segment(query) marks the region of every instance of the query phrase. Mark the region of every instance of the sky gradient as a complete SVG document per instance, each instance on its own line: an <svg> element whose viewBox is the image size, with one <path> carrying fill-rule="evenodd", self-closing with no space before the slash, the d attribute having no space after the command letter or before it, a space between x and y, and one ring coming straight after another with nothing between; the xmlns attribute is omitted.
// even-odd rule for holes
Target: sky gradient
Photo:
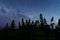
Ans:
<svg viewBox="0 0 60 40"><path fill-rule="evenodd" d="M29 17L34 20L39 19L39 14L42 13L45 18L50 21L51 17L54 16L55 20L56 23L57 21L60 17L60 0L0 0L0 15L1 15L12 18L12 16L19 14L25 15L25 16Z"/></svg>

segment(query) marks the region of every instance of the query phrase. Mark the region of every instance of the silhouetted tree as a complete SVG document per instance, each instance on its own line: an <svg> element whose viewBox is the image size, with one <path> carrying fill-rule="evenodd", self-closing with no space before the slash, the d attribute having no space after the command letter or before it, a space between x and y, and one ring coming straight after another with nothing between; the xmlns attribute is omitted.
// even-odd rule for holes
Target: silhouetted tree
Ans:
<svg viewBox="0 0 60 40"><path fill-rule="evenodd" d="M28 24L28 20L26 20L26 27Z"/></svg>
<svg viewBox="0 0 60 40"><path fill-rule="evenodd" d="M29 18L29 22L30 24L30 20Z"/></svg>
<svg viewBox="0 0 60 40"><path fill-rule="evenodd" d="M4 26L7 27L8 27L8 23Z"/></svg>
<svg viewBox="0 0 60 40"><path fill-rule="evenodd" d="M51 24L53 22L54 18L53 16L51 19Z"/></svg>
<svg viewBox="0 0 60 40"><path fill-rule="evenodd" d="M35 24L35 23L36 22L32 21L31 26L34 31L36 27Z"/></svg>
<svg viewBox="0 0 60 40"><path fill-rule="evenodd" d="M54 25L53 20L54 22L54 17L52 17L51 20L51 26L53 30Z"/></svg>
<svg viewBox="0 0 60 40"><path fill-rule="evenodd" d="M30 28L31 23L30 22L30 18L28 21L28 25Z"/></svg>
<svg viewBox="0 0 60 40"><path fill-rule="evenodd" d="M39 20L36 20L35 22L35 26L37 26L38 28L39 24Z"/></svg>
<svg viewBox="0 0 60 40"><path fill-rule="evenodd" d="M7 23L4 28L4 29L8 29L9 25L8 27L8 23Z"/></svg>
<svg viewBox="0 0 60 40"><path fill-rule="evenodd" d="M28 20L26 20L26 28L30 30L30 19Z"/></svg>
<svg viewBox="0 0 60 40"><path fill-rule="evenodd" d="M40 14L40 20L33 21L31 22L30 19L29 20L26 20L26 22L24 22L24 19L22 18L21 23L19 21L18 26L19 26L19 28L21 28L21 29L14 29L15 28L15 21L13 19L10 26L11 26L11 29L8 28L9 26L8 26L8 23L5 25L5 28L0 31L0 37L4 37L5 38L6 37L7 38L7 37L11 38L10 37L13 38L14 37L15 40L15 37L21 40L22 39L25 40L26 39L26 40L33 40L36 39L36 40L46 40L47 39L47 40L55 40L57 38L58 39L60 35L59 34L60 34L60 28L59 28L60 27L60 19L58 20L58 26L56 26L57 28L53 30L52 30L49 28L51 26L52 28L53 29L54 26L54 22L53 22L54 21L54 17L52 17L50 21L51 21L51 25L49 25L47 24L47 20L45 18L44 19L42 14ZM46 23L47 25L45 25ZM39 23L39 22L41 22ZM38 28L38 27L40 27ZM6 29L8 29L6 30ZM13 30L12 30L13 29ZM8 35L8 36L7 35ZM5 36L5 37L4 36ZM6 36L7 36L7 37ZM17 37L16 37L17 36ZM26 37L27 36L27 37ZM57 37L58 37L58 38Z"/></svg>
<svg viewBox="0 0 60 40"><path fill-rule="evenodd" d="M35 29L38 29L39 27L39 20L36 20L34 26Z"/></svg>
<svg viewBox="0 0 60 40"><path fill-rule="evenodd" d="M44 15L40 14L40 21L42 27L43 25L43 16Z"/></svg>
<svg viewBox="0 0 60 40"><path fill-rule="evenodd" d="M58 25L60 28L60 18L58 21Z"/></svg>
<svg viewBox="0 0 60 40"><path fill-rule="evenodd" d="M44 19L44 24L47 25L47 22L45 18Z"/></svg>
<svg viewBox="0 0 60 40"><path fill-rule="evenodd" d="M27 24L29 27L30 29L30 18L28 21L28 24Z"/></svg>
<svg viewBox="0 0 60 40"><path fill-rule="evenodd" d="M25 27L24 19L22 17L22 27Z"/></svg>
<svg viewBox="0 0 60 40"><path fill-rule="evenodd" d="M34 21L32 21L32 27L34 25Z"/></svg>
<svg viewBox="0 0 60 40"><path fill-rule="evenodd" d="M20 21L19 24L18 23L19 26L19 30L21 28Z"/></svg>
<svg viewBox="0 0 60 40"><path fill-rule="evenodd" d="M40 22L43 22L43 16L44 15L40 14Z"/></svg>
<svg viewBox="0 0 60 40"><path fill-rule="evenodd" d="M14 29L15 27L15 21L13 20L11 24L11 28Z"/></svg>

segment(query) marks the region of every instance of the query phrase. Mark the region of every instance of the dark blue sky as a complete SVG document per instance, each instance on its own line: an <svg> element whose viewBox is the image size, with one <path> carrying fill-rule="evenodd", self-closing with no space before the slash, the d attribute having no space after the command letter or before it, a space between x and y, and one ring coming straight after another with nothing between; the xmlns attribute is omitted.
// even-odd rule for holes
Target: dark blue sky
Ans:
<svg viewBox="0 0 60 40"><path fill-rule="evenodd" d="M11 17L15 14L16 15L18 13L28 16L33 19L38 19L40 13L41 13L48 19L46 20L50 20L50 19L53 15L55 17L55 21L58 21L56 20L60 18L60 0L0 0L0 15L5 15L9 17Z"/></svg>

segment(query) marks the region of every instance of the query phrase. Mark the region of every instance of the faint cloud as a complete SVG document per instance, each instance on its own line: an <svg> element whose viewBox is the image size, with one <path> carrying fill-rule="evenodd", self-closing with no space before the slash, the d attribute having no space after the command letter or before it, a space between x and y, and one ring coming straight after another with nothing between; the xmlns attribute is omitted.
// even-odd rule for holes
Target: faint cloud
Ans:
<svg viewBox="0 0 60 40"><path fill-rule="evenodd" d="M6 9L5 9L2 7L0 7L0 12L4 14L7 13Z"/></svg>

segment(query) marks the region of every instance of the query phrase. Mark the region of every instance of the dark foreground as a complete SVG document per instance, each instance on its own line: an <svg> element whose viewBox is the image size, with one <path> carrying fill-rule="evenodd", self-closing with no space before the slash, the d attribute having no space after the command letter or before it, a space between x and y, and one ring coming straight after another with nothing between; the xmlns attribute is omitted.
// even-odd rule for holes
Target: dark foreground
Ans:
<svg viewBox="0 0 60 40"><path fill-rule="evenodd" d="M24 28L26 29L22 28L24 29L6 29L8 30L4 29L6 30L1 30L0 33L0 39L14 39L27 40L60 40L60 31L56 30L46 29L42 30L44 29L37 29L39 28L34 29L30 29Z"/></svg>

